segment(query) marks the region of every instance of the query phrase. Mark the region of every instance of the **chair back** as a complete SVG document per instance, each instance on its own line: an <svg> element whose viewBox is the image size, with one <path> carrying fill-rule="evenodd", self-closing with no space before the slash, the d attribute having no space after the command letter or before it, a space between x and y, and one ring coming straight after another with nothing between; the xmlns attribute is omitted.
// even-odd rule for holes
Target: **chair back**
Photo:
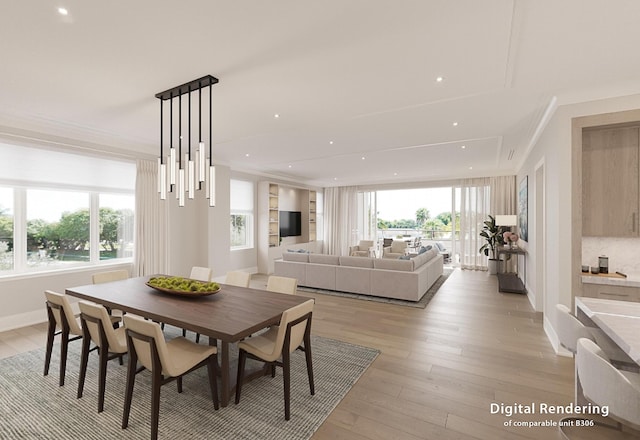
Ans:
<svg viewBox="0 0 640 440"><path fill-rule="evenodd" d="M394 240L391 244L391 252L394 253L404 253L408 245L408 243L404 241L398 240Z"/></svg>
<svg viewBox="0 0 640 440"><path fill-rule="evenodd" d="M189 279L192 279L205 282L211 282L212 271L210 268L194 266L191 271Z"/></svg>
<svg viewBox="0 0 640 440"><path fill-rule="evenodd" d="M50 290L46 290L45 295L47 302L47 306L54 316L57 325L61 330L64 326L64 322L68 325L70 333L76 335L82 335L82 331L74 315L73 310L67 296Z"/></svg>
<svg viewBox="0 0 640 440"><path fill-rule="evenodd" d="M92 284L98 284L127 279L129 278L129 274L128 270L124 269L120 270L109 271L97 273L92 275Z"/></svg>
<svg viewBox="0 0 640 440"><path fill-rule="evenodd" d="M358 246L360 251L368 251L369 249L370 248L374 246L374 241L372 240L360 240Z"/></svg>
<svg viewBox="0 0 640 440"><path fill-rule="evenodd" d="M160 324L150 320L146 320L141 317L127 314L123 317L127 335L127 340L129 351L134 350L140 363L149 371L153 371L154 367L154 357L156 357L162 368L162 374L170 376L174 376L175 370L168 352L165 339L161 329Z"/></svg>
<svg viewBox="0 0 640 440"><path fill-rule="evenodd" d="M225 284L241 287L250 287L251 274L248 272L235 271L231 271L226 274Z"/></svg>
<svg viewBox="0 0 640 440"><path fill-rule="evenodd" d="M577 354L576 358L577 372L584 395L589 401L599 406L609 406L609 416L636 429L640 429L640 378L637 373L623 373L612 365L598 345L591 340L582 337L577 344ZM635 375L635 381L631 381L624 374Z"/></svg>
<svg viewBox="0 0 640 440"><path fill-rule="evenodd" d="M314 300L310 299L283 312L278 328L274 343L274 352L272 355L273 358L277 358L281 355L283 351L288 349L290 354L299 347L304 339L306 332L310 332ZM288 338L289 343L287 348L286 343Z"/></svg>
<svg viewBox="0 0 640 440"><path fill-rule="evenodd" d="M557 333L561 345L571 352L575 354L577 350L577 343L578 339L583 338L592 339L592 335L589 331L575 316L571 315L569 308L562 304L556 304L557 324Z"/></svg>
<svg viewBox="0 0 640 440"><path fill-rule="evenodd" d="M116 334L116 330L113 327L109 314L104 306L83 300L79 302L82 323L87 329L92 340L98 347L102 348L102 341L101 332L104 332L105 340L107 344L109 351L121 353L126 351L126 345L121 344Z"/></svg>
<svg viewBox="0 0 640 440"><path fill-rule="evenodd" d="M386 247L391 246L392 242L393 242L393 238L383 238L383 247Z"/></svg>
<svg viewBox="0 0 640 440"><path fill-rule="evenodd" d="M296 294L297 288L297 279L293 278L277 276L271 276L268 278L266 290L274 292L289 294Z"/></svg>

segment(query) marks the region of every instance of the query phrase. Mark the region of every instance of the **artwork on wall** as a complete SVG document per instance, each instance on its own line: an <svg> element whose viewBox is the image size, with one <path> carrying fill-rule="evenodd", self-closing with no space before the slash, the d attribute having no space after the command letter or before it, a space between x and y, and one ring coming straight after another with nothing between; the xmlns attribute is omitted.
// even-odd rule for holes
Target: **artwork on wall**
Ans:
<svg viewBox="0 0 640 440"><path fill-rule="evenodd" d="M528 242L528 176L525 176L520 183L518 195L518 220L520 235L520 237L523 241Z"/></svg>

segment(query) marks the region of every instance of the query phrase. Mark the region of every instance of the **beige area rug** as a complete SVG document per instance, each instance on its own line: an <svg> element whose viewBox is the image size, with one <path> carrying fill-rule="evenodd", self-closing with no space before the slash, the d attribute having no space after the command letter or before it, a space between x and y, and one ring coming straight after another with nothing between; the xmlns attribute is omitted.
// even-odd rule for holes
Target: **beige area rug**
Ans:
<svg viewBox="0 0 640 440"><path fill-rule="evenodd" d="M242 401L237 405L231 402L228 407L215 411L211 399L205 367L184 377L183 394L178 394L175 383L162 386L159 429L159 439L307 439L312 435L378 355L378 350L320 337L312 337L312 348L316 394L310 396L304 354L297 350L292 356L291 419L285 422L284 413L282 372L279 368L275 378L267 376L254 380L243 387ZM109 361L104 413L97 413L97 353L91 353L83 398L76 399L81 341L70 343L65 387L58 387L59 344L55 344L49 376L43 377L44 349L37 350L0 360L0 439L148 439L150 435L150 375L147 371L137 375L129 425L125 431L121 427L127 364L120 366L117 361ZM179 329L167 326L165 333L173 337L180 333Z"/></svg>
<svg viewBox="0 0 640 440"><path fill-rule="evenodd" d="M438 291L454 270L454 269L446 266L443 270L443 274L431 287L418 302L402 300L345 292L335 291L299 286L298 290L303 292L314 293L343 297L376 302L392 304L424 309Z"/></svg>

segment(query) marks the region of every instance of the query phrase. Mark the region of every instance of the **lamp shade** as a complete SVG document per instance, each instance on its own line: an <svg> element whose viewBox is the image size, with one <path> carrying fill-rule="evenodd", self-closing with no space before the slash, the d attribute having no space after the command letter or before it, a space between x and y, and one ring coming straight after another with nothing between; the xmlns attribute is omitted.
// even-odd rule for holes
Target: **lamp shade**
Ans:
<svg viewBox="0 0 640 440"><path fill-rule="evenodd" d="M496 215L495 217L495 221L497 226L516 226L517 224L517 216L515 215Z"/></svg>

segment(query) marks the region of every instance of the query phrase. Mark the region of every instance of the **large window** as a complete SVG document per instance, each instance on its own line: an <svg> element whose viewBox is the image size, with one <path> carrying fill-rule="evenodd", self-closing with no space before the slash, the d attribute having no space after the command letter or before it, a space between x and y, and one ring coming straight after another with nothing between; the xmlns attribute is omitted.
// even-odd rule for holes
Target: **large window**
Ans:
<svg viewBox="0 0 640 440"><path fill-rule="evenodd" d="M6 275L95 264L102 260L131 259L133 254L135 163L4 144L0 142L0 248L0 275Z"/></svg>
<svg viewBox="0 0 640 440"><path fill-rule="evenodd" d="M13 209L14 203L13 190L10 188L0 187L0 273L9 270L13 270L14 265L13 260L14 225L14 220Z"/></svg>
<svg viewBox="0 0 640 440"><path fill-rule="evenodd" d="M230 219L231 249L243 249L254 247L253 239L254 197L254 183L249 181L231 180L230 189L230 210L231 214Z"/></svg>

